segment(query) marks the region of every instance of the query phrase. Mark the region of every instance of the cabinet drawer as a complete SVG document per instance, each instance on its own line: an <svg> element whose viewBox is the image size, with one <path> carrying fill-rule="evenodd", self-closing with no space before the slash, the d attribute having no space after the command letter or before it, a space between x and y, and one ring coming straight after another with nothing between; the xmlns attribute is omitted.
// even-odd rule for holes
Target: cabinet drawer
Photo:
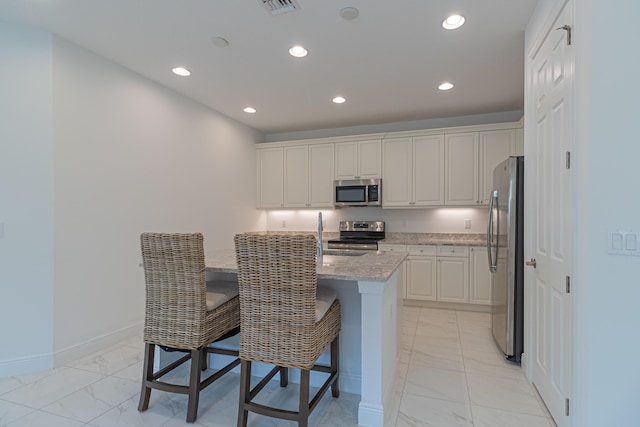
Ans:
<svg viewBox="0 0 640 427"><path fill-rule="evenodd" d="M455 256L468 257L469 253L469 246L437 246L437 255L443 257L451 256Z"/></svg>
<svg viewBox="0 0 640 427"><path fill-rule="evenodd" d="M424 245L408 245L407 248L410 255L436 256L436 246Z"/></svg>
<svg viewBox="0 0 640 427"><path fill-rule="evenodd" d="M396 244L379 244L378 247L379 251L392 252L407 252L407 248L406 245Z"/></svg>

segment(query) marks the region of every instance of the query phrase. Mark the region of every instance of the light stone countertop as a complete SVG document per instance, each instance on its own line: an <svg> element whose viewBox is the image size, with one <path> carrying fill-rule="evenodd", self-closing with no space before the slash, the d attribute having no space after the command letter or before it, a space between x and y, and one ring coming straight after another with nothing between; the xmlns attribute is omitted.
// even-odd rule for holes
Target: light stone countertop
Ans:
<svg viewBox="0 0 640 427"><path fill-rule="evenodd" d="M408 255L404 252L363 251L365 255L357 256L323 255L323 264L318 266L318 279L383 282L387 281ZM237 273L237 267L234 250L210 251L205 256L206 270L211 272L230 273Z"/></svg>
<svg viewBox="0 0 640 427"><path fill-rule="evenodd" d="M385 239L378 243L383 244L422 245L449 245L472 246L486 246L486 234L474 233L399 233L387 232Z"/></svg>

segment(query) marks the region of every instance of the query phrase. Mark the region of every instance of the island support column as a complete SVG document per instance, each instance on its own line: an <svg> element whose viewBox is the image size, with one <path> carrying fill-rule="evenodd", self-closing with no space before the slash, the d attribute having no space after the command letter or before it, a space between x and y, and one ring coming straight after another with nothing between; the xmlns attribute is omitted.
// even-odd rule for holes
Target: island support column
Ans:
<svg viewBox="0 0 640 427"><path fill-rule="evenodd" d="M396 378L399 353L397 330L398 332L399 311L401 307L398 303L398 270L385 282L358 281L358 289L361 296L361 326L362 330L361 343L361 360L362 366L361 399L358 410L358 425L369 427L384 427L385 417L389 415L391 396Z"/></svg>

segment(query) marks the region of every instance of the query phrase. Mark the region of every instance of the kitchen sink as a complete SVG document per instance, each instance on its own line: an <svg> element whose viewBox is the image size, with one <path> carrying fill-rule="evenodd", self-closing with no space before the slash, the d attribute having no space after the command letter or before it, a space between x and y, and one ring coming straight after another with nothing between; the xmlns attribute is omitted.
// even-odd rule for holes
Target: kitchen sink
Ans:
<svg viewBox="0 0 640 427"><path fill-rule="evenodd" d="M326 250L323 250L323 255L332 256L360 256L364 255L367 251L349 250L324 249Z"/></svg>

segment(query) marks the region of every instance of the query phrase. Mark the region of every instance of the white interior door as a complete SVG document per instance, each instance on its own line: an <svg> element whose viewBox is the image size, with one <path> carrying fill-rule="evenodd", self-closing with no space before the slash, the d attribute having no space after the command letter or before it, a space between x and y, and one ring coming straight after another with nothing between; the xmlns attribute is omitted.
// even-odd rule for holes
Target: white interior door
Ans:
<svg viewBox="0 0 640 427"><path fill-rule="evenodd" d="M567 156L572 144L572 105L573 57L572 48L568 43L567 30L560 27L573 24L573 4L569 0L550 27L538 49L531 58L528 79L530 91L528 107L536 112L527 126L531 127L528 136L534 138L526 143L533 148L527 147L526 177L529 182L525 196L528 226L534 228L527 235L534 238L528 245L530 256L535 258L538 267L527 272L527 284L531 298L533 338L528 341L533 346L527 350L532 368L532 380L559 427L571 426L569 406L571 394L572 366L572 295L566 287L572 271L572 202L571 171Z"/></svg>

